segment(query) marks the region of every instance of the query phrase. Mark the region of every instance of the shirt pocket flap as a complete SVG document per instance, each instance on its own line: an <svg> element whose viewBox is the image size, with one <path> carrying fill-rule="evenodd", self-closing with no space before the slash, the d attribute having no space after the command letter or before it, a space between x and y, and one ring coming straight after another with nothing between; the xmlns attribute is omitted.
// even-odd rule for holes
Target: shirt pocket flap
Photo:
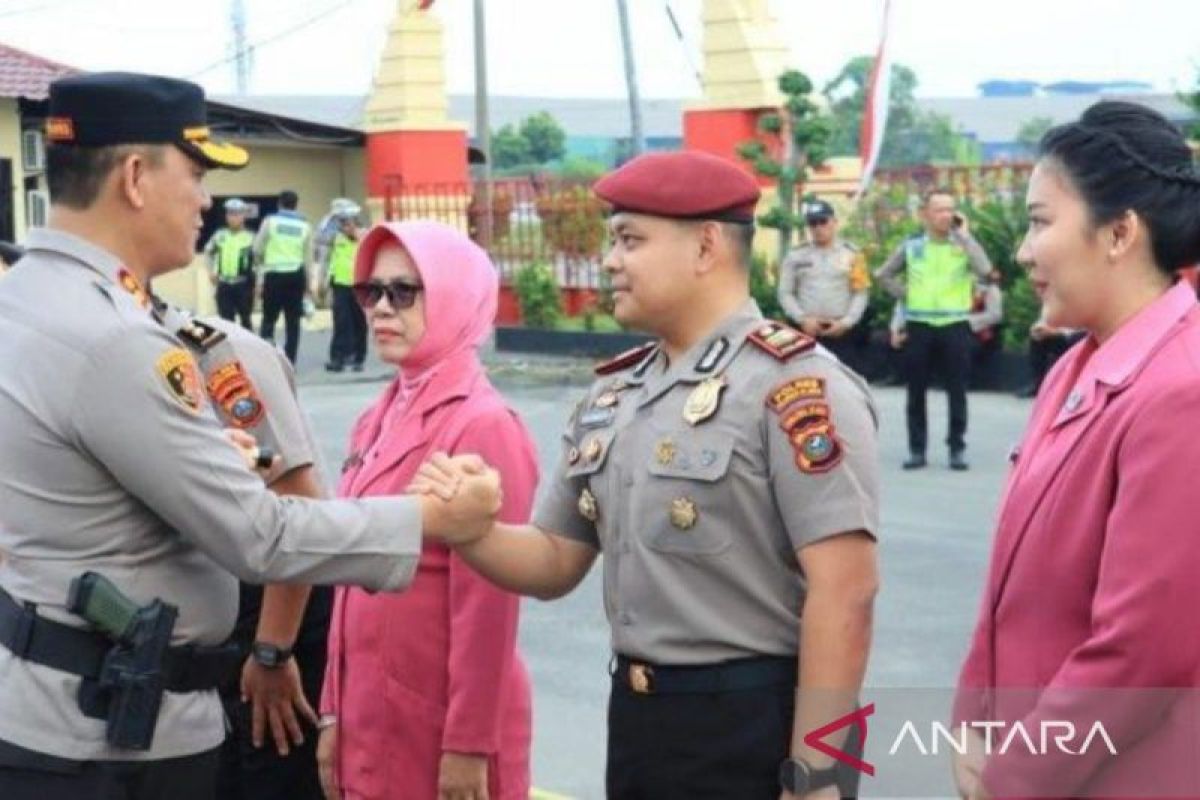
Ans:
<svg viewBox="0 0 1200 800"><path fill-rule="evenodd" d="M719 480L727 474L731 461L734 448L734 439L731 435L695 433L690 432L679 439L663 437L653 444L648 471L654 476L699 481L711 483Z"/></svg>

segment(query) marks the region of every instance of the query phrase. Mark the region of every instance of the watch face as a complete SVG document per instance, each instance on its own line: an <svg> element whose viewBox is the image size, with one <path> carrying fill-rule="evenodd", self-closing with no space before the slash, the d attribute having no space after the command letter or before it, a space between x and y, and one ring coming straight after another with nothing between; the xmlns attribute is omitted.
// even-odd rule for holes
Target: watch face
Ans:
<svg viewBox="0 0 1200 800"><path fill-rule="evenodd" d="M274 645L263 643L255 643L252 648L254 657L257 662L263 666L270 667L275 667L280 665L285 661L287 656L286 652Z"/></svg>

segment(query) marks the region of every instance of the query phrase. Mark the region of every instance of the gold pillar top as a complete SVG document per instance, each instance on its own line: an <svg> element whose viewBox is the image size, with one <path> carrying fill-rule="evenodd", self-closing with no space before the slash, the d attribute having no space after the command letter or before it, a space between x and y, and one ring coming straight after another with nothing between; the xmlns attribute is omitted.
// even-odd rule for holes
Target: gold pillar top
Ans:
<svg viewBox="0 0 1200 800"><path fill-rule="evenodd" d="M364 127L367 132L462 129L466 126L449 120L444 63L443 25L433 10L420 10L420 0L398 0L397 12L389 25L387 38L374 79L364 114Z"/></svg>
<svg viewBox="0 0 1200 800"><path fill-rule="evenodd" d="M790 53L778 21L769 11L767 0L703 0L704 41L703 100L689 107L697 109L736 109L778 107L784 100L777 86L778 77L786 68L790 59Z"/></svg>

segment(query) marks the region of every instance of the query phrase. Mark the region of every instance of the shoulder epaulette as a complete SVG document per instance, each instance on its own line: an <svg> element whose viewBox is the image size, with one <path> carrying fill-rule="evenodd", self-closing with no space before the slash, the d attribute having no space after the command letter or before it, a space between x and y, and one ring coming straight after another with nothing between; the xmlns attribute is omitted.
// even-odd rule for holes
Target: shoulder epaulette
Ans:
<svg viewBox="0 0 1200 800"><path fill-rule="evenodd" d="M594 370L596 375L603 376L613 374L636 364L644 358L658 346L655 342L648 342L642 345L623 352L611 359L596 366Z"/></svg>
<svg viewBox="0 0 1200 800"><path fill-rule="evenodd" d="M812 349L816 343L815 339L785 324L770 320L762 325L748 336L748 340L756 346L778 360L785 361L797 354Z"/></svg>
<svg viewBox="0 0 1200 800"><path fill-rule="evenodd" d="M206 353L227 338L225 333L204 322L192 319L185 324L175 333L178 337L195 350L202 354Z"/></svg>

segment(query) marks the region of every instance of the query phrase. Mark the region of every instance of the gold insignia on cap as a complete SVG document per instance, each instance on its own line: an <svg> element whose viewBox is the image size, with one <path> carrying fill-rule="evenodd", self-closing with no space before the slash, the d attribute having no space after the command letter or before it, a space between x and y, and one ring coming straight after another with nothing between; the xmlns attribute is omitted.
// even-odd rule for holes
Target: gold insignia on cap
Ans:
<svg viewBox="0 0 1200 800"><path fill-rule="evenodd" d="M693 527L698 519L698 511L693 500L685 496L672 501L669 515L672 524L678 529L687 530Z"/></svg>
<svg viewBox="0 0 1200 800"><path fill-rule="evenodd" d="M669 439L662 439L657 442L655 448L655 460L662 466L667 466L671 464L675 457L676 453L676 445Z"/></svg>
<svg viewBox="0 0 1200 800"><path fill-rule="evenodd" d="M206 126L199 126L187 128L183 131L183 137L185 140L192 141L207 139L210 137L210 129Z"/></svg>
<svg viewBox="0 0 1200 800"><path fill-rule="evenodd" d="M708 419L714 415L719 407L722 392L727 384L724 376L717 376L705 380L698 385L687 398L683 412L683 418L690 424L694 426Z"/></svg>
<svg viewBox="0 0 1200 800"><path fill-rule="evenodd" d="M580 515L589 521L594 522L598 519L599 511L597 501L590 489L584 488L581 493L578 500L577 507Z"/></svg>

